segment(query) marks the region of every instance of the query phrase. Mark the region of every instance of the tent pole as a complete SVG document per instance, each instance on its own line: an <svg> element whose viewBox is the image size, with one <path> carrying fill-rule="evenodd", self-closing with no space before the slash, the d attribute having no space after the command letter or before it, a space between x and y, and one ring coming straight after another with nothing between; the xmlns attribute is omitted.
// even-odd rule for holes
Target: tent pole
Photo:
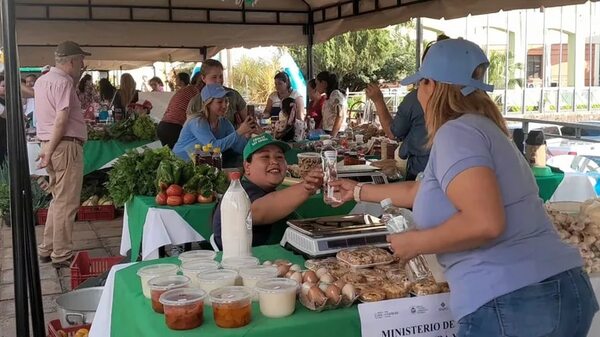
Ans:
<svg viewBox="0 0 600 337"><path fill-rule="evenodd" d="M29 297L32 310L32 324L34 336L41 337L45 335L44 326L42 301L34 231L32 227L31 190L28 172L28 162L26 151L23 115L20 94L20 85L16 38L15 15L15 0L3 0L2 5L1 17L3 25L3 43L5 54L5 70L7 93L6 97L7 125L7 140L3 140L13 145L8 148L8 156L10 183L10 194L13 252L15 303L17 336L29 336L29 313L27 292L29 287Z"/></svg>
<svg viewBox="0 0 600 337"><path fill-rule="evenodd" d="M416 19L416 69L419 69L421 64L421 52L423 41L423 29L421 19L420 17Z"/></svg>
<svg viewBox="0 0 600 337"><path fill-rule="evenodd" d="M307 77L306 80L308 81L314 77L313 60L314 29L314 22L313 13L311 10L308 14L309 18L307 29L308 41L306 49L307 50L306 55L307 59L306 62L306 73ZM307 92L306 93L306 99L307 105L309 100L309 87L307 84L306 88Z"/></svg>

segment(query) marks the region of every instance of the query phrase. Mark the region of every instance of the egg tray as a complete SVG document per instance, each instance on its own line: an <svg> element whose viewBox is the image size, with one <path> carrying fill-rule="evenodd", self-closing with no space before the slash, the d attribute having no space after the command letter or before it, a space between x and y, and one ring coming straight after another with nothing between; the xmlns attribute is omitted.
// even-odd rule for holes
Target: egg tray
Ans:
<svg viewBox="0 0 600 337"><path fill-rule="evenodd" d="M318 306L313 302L309 300L307 296L300 291L298 297L301 304L308 309L312 311L321 312L327 310L331 310L341 308L346 308L351 306L355 303L359 296L357 294L353 299L349 299L342 295L336 304L329 299L324 303L322 305Z"/></svg>

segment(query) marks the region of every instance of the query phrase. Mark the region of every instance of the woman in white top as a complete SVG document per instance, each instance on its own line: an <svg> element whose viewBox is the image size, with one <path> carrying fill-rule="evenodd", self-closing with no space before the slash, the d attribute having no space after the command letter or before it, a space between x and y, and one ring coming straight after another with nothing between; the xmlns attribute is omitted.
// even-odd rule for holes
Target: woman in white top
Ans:
<svg viewBox="0 0 600 337"><path fill-rule="evenodd" d="M347 110L347 101L345 96L339 89L339 83L336 75L327 71L322 71L317 75L316 80L317 90L321 93L326 94L326 99L322 108L322 129L334 137L341 131L345 131L347 124L346 118Z"/></svg>
<svg viewBox="0 0 600 337"><path fill-rule="evenodd" d="M296 114L295 118L301 120L304 118L304 100L302 95L291 87L291 82L287 73L282 71L277 73L274 78L275 88L277 90L269 95L264 112L264 118L278 117L281 109L281 102L285 99L289 97L293 98L295 100Z"/></svg>

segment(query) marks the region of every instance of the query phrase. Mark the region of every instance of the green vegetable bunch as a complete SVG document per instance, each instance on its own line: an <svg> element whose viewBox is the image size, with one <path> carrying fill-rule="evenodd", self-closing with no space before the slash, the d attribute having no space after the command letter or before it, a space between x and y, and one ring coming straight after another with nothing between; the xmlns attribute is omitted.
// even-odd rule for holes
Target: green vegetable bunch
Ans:
<svg viewBox="0 0 600 337"><path fill-rule="evenodd" d="M176 159L168 147L159 148L154 150L147 148L141 153L134 151L129 152L118 159L109 174L109 179L107 183L107 188L110 196L118 207L123 205L135 195L142 195L151 196L156 194L156 188L155 183L157 171L161 161L168 159Z"/></svg>
<svg viewBox="0 0 600 337"><path fill-rule="evenodd" d="M134 120L132 130L133 128L133 133L138 139L143 140L148 140L148 141L156 139L156 125L148 115L140 115Z"/></svg>
<svg viewBox="0 0 600 337"><path fill-rule="evenodd" d="M133 131L133 126L134 120L130 118L126 118L113 124L108 128L108 132L109 138L114 139L125 142L129 142L133 141L137 139Z"/></svg>

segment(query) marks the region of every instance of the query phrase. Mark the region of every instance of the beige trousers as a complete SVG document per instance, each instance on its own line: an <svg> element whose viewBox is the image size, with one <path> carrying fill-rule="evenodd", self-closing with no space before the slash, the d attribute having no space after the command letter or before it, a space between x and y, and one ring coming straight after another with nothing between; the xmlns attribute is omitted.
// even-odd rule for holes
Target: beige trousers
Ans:
<svg viewBox="0 0 600 337"><path fill-rule="evenodd" d="M71 141L61 141L53 153L47 169L50 179L50 188L53 198L50 205L44 231L43 241L38 247L40 256L50 256L53 262L61 262L69 259L73 255L72 232L76 214L80 205L80 196L83 179L83 146ZM42 149L49 143L44 143Z"/></svg>

